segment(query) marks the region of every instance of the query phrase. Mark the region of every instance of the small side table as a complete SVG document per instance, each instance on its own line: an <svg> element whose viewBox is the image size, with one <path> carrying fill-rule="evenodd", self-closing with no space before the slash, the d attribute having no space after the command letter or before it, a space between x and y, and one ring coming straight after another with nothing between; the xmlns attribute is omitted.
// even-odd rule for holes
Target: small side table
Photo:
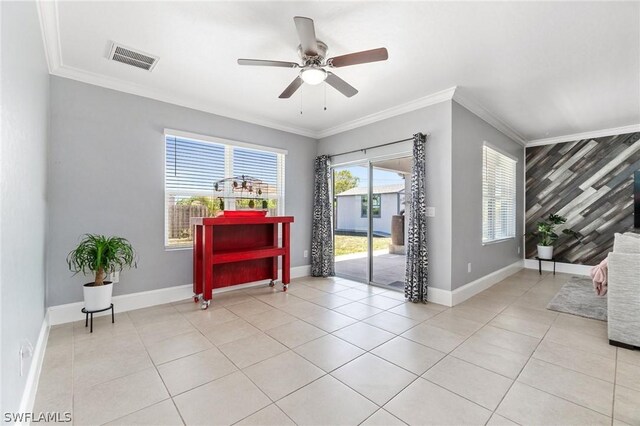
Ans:
<svg viewBox="0 0 640 426"><path fill-rule="evenodd" d="M85 326L86 328L89 324L89 315L90 317L90 333L94 332L93 331L93 314L96 313L111 310L112 323L116 322L115 321L114 316L114 306L112 302L109 307L99 310L92 311L88 311L84 308L83 307L81 311L85 314Z"/></svg>
<svg viewBox="0 0 640 426"><path fill-rule="evenodd" d="M542 261L546 261L553 262L553 275L555 275L556 271L556 258L554 257L550 259L543 259L536 256L535 258L538 260L539 264L539 273L541 276L542 271L541 267Z"/></svg>

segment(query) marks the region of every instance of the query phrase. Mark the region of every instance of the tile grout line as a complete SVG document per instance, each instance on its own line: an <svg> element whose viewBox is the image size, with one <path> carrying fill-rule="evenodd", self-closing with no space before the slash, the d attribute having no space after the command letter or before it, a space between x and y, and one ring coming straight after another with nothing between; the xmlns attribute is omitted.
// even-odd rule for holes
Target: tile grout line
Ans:
<svg viewBox="0 0 640 426"><path fill-rule="evenodd" d="M304 357L297 353L294 349L303 345L319 339L328 335L331 335L343 341L360 349L366 351L361 354L339 366L335 368L329 372L327 372L312 362L308 360L307 361L309 362L316 367L323 371L324 374L321 376L299 388L293 390L287 394L275 401L272 400L275 405L277 406L277 402L280 401L288 396L301 389L312 384L313 383L327 376L329 376L341 383L354 392L360 396L371 402L376 406L379 408L370 415L376 414L374 413L378 411L383 408L382 407L355 389L354 389L346 383L343 382L338 378L332 375L331 373L342 367L347 364L354 361L359 358L369 353L373 356L375 356L378 358L382 359L387 362L390 362L388 361L383 359L372 353L370 352L380 346L397 337L401 337L398 334L384 330L380 329L383 331L388 332L394 335L394 337L383 342L379 344L368 350L366 350L356 345L353 345L353 343L347 341L333 334L333 332L330 332L318 337L318 338L314 339L292 348L288 348L289 350L294 352L296 355L300 356L304 359L306 360ZM412 383L421 377L419 375L415 375L416 374L405 369L405 371L407 371L410 373L416 376L414 380L413 380L390 398L389 400L393 399L396 396ZM334 330L334 332L352 325L354 325L361 322L379 329L379 328L371 324L364 323L364 321L371 317L368 317L361 320L355 319L356 318L353 319L357 321L356 322L347 326L341 328L337 330ZM402 302L399 304L389 308L387 310L383 310L379 313L385 312L398 306L402 304ZM270 359L276 356L280 355L281 354L278 354L266 359L253 364L251 365L255 365L268 359ZM297 319L302 321L306 323L303 318L296 317ZM333 309L327 308L329 311L333 311L335 312ZM282 411L290 418L286 412L282 410L280 411ZM353 301L350 303L359 302L357 301ZM372 306L376 309L378 307ZM396 364L390 363L394 366ZM403 367L397 366L401 369ZM248 367L244 367L246 368L250 367L249 365ZM249 380L251 380L250 377ZM309 302L312 303L314 302ZM370 306L372 305L367 305ZM378 314L373 314L376 315ZM251 415L254 413L250 414ZM269 397L267 396L270 399Z"/></svg>
<svg viewBox="0 0 640 426"><path fill-rule="evenodd" d="M475 331L475 332L468 336L459 344L450 351L446 353L443 357L431 366L423 373L421 375L417 375L411 371L407 370L400 366L398 366L394 363L383 358L379 357L374 353L370 352L381 346L389 341L393 339L393 338L386 341L372 348L360 356L362 356L368 353L379 358L383 359L385 361L389 362L394 365L407 371L412 374L416 375L416 378L413 380L399 391L392 397L382 405L379 409L384 409L384 406L396 397L404 390L409 386L417 381L417 380L422 379L428 381L433 384L439 387L448 392L450 392L486 410L486 408L471 400L467 398L441 386L436 383L430 381L422 376L428 371L437 365L450 355L454 350L468 340L472 336L480 329ZM400 334L396 334L396 337L404 338L412 342L429 348L441 352L437 349L429 347L420 343L404 337L401 335L414 328L426 323L432 319L443 313L451 310L451 306L426 319L411 327ZM352 388L347 384L343 382L338 378L332 375L336 380L338 380L354 391L368 400L372 402L376 405L379 405L356 390ZM443 329L443 330L459 335L458 333L453 332L449 330ZM500 314L501 311L495 314L494 317ZM359 321L364 323L364 319ZM410 303L409 301L404 303ZM392 307L391 310L396 307ZM484 324L482 328L487 324ZM434 324L430 326L435 326ZM357 356L354 360L358 358ZM503 310L507 308L505 307ZM387 311L389 310L385 310L385 312ZM352 360L348 362L352 362ZM374 412L372 415L376 413ZM463 337L462 335L459 336ZM340 336L335 336L338 337ZM346 342L349 343L351 342ZM492 410L487 410L490 411ZM389 413L392 414L394 413Z"/></svg>
<svg viewBox="0 0 640 426"><path fill-rule="evenodd" d="M429 370L437 365L454 351L454 350L465 342L476 333L481 329L485 327L488 323L487 321L487 323L482 326L484 327L482 327L467 337L459 344L450 351L443 357L430 367L421 375L419 375L407 385L381 406L379 406L380 408L378 409L383 409L383 407L405 389L413 383L417 381L417 380L421 378L428 381L441 388L448 392L450 392L476 405L486 410L486 408L473 401L472 401L465 397L445 388L422 377ZM402 333L404 333L409 330L427 322L433 318L434 318L441 314L441 313L449 311L452 307L449 308L444 310L431 317L428 318L417 324L404 332ZM337 378L332 375L330 375L341 382L354 391L368 400L371 401L370 399L360 393L356 390L350 387L348 384L344 383ZM500 311L496 312L492 319L494 318L501 313L509 306L511 306L511 303L510 303L502 309ZM390 339L386 341L365 352L365 354L369 353L373 350L392 339ZM491 414L495 413L495 410L487 410L492 412L491 413ZM496 407L496 411L502 400L502 398L500 402ZM400 335L396 335L396 337L403 337ZM506 393L505 391L505 396L509 391L508 389ZM372 401L375 405L379 405L378 404ZM452 332L449 330L443 329L446 331ZM371 355L376 356L375 354L371 353ZM512 384L515 383L515 380L513 380ZM358 322L362 322L365 320L361 320ZM490 415L488 420L490 420L491 416ZM421 344L418 342L413 342L419 344ZM358 358L360 357L356 357L354 360ZM387 309L388 310L384 310L385 312L389 310ZM416 374L414 373L410 372L412 373L410 374ZM394 307L390 308L389 309L394 309L392 308ZM410 302L406 302L404 303L408 303ZM433 349L435 348L431 348L429 349ZM363 356L363 354L359 356ZM403 367L397 366L401 368ZM375 414L375 412L371 414ZM395 365L394 363L391 364ZM392 414L393 416L393 413L389 413ZM458 333L453 333L456 334ZM335 336L338 337L340 336ZM412 339L407 339L410 340ZM424 346L426 345L421 345ZM503 397L504 399L504 394ZM376 412L378 411L377 409Z"/></svg>
<svg viewBox="0 0 640 426"><path fill-rule="evenodd" d="M480 330L486 326L490 321L501 313L505 309L511 305L507 305L507 306L498 312L486 323L480 328L468 336L461 342L457 345L443 357L435 363L419 376L418 377L423 379L434 385L439 387L444 390L453 394L468 401L481 408L491 412L491 414L487 420L487 422L489 421L495 412L495 410L490 410L465 396L459 394L442 386L423 377L428 371L435 367L439 364L445 359L450 356L454 358L459 359L452 354L457 348L461 346L477 333ZM453 307L449 307L451 308L445 310L422 322L421 325L436 317L440 314L444 312L450 311ZM464 360L460 360L462 361L491 372L495 374L499 374L492 371ZM458 334L453 332L449 330L444 329L442 330L448 331L454 334ZM496 410L499 405L499 403L496 407ZM474 309L480 309L479 307ZM494 313L490 311L486 312ZM508 391L505 392L505 396Z"/></svg>
<svg viewBox="0 0 640 426"><path fill-rule="evenodd" d="M478 331L489 323L487 322L479 329L475 331L475 332L468 336L459 344L450 351L446 353L443 357L427 369L426 371L419 375L415 376L417 377L399 391L379 408L380 409L384 409L384 406L396 397L409 386L417 381L417 380L422 379L427 381L439 387L448 392L450 392L486 410L486 408L471 400L467 398L441 386L436 383L434 383L423 377L422 377L426 372L430 370L441 362L446 358L451 355L454 350L465 342L471 337ZM400 334L392 333L397 335L396 337L400 337L408 340L412 342L440 352L439 350L422 344L402 336L403 334L412 329L426 323L441 314L450 311L452 307L447 307L449 308L443 310L411 327ZM388 340L376 346L365 352L365 354L368 353L379 358L375 353L370 352L381 346L389 341L395 339L393 338ZM347 384L339 380L339 379L332 375L336 379L354 391L368 400L371 401L371 400L356 390L352 388ZM404 367L399 366L394 363L383 358L380 358L386 361L391 363L391 364L403 369L414 375L416 374L408 370L404 369ZM495 313L492 319L501 313L506 307L500 311ZM389 310L401 305L402 303L398 305L383 311L385 312L389 311ZM459 334L446 329L442 328L444 330L450 332L454 334ZM358 322L364 322L367 318L363 319ZM360 357L356 357L356 358L350 361L351 362ZM392 415L397 418L393 413L389 413ZM372 401L375 405L379 405L378 404ZM375 326L375 325L364 323L370 325ZM405 303L411 303L406 301L405 301ZM337 369L331 370L333 371L338 370ZM426 306L429 303L425 303ZM467 362L464 359L463 362ZM411 319L413 318L405 317ZM430 326L435 326L434 324ZM372 415L376 413L374 412ZM462 335L459 336L463 337ZM339 337L340 336L334 336ZM491 311L486 311L489 312ZM346 342L349 343L351 342ZM491 370L486 370L489 371ZM487 410L490 411L492 410ZM493 410L492 413L493 415Z"/></svg>
<svg viewBox="0 0 640 426"><path fill-rule="evenodd" d="M406 423L401 419L396 416L389 411L385 409L381 406L379 409L375 411L369 416L359 423L358 426L362 425L368 420L374 416L377 412L383 411L385 412L402 423L406 425Z"/></svg>
<svg viewBox="0 0 640 426"><path fill-rule="evenodd" d="M156 364L148 351L147 345L145 344L140 335L137 327L130 317L130 320L135 331L135 334L139 337L153 367L158 375L164 386L168 396L168 398L163 400L144 407L129 413L120 417L116 419L110 420L109 422L117 420L136 413L168 399L171 400L175 408L183 423L183 424L187 424L184 419L173 398L178 395L179 395L188 391L172 396L163 378L158 369L158 366L166 364L170 362L203 352L212 348L210 348L195 352L191 354L180 357L164 362L165 363ZM182 333L166 338L154 343L154 344L168 339L186 334L195 332L196 331L202 335L201 331L194 326L195 330ZM173 304L167 304L167 306L171 306L177 313L193 326L193 325L188 319L184 318L183 313L177 310ZM233 373L231 373L225 375L220 377L221 378ZM193 388L192 389L202 386L202 384ZM127 314L125 311L123 314ZM206 336L202 336L206 339ZM212 344L213 346L217 348L216 346ZM210 381L204 384L210 383ZM103 383L110 382L108 381Z"/></svg>
<svg viewBox="0 0 640 426"><path fill-rule="evenodd" d="M217 345L211 342L214 347L236 368L236 370L223 376L217 378L187 390L179 394L174 395L177 396L186 393L198 388L206 385L224 377L226 377L234 373L239 372L245 377L255 386L257 390L265 396L271 403L265 407L262 407L255 411L251 413L234 423L235 424L253 415L262 410L270 405L274 405L283 413L290 419L295 423L284 410L280 409L280 408L272 398L265 394L263 390L247 375L243 368L240 368L237 364L232 361ZM279 353L265 359L252 364L245 367L244 368L248 368L259 363L276 357L288 351L294 352L296 355L300 356L293 349L288 347L280 342L276 339L266 333L266 330L260 330L260 332L264 334L273 339L287 348L287 351ZM243 292L253 299L266 304L270 306L274 309L283 312L285 312L274 306L267 303L263 302L252 295L245 292ZM317 380L329 374L323 371L320 367L315 366L325 373L316 380ZM311 383L309 383L297 389L284 396L287 396L292 393L306 386ZM237 317L243 320L243 321L248 322L245 318L239 316ZM210 341L207 337L203 335L208 341ZM297 320L301 320L300 319L294 316ZM242 302L238 302L237 304L244 303ZM185 315L181 312L180 312L183 316ZM325 336L321 336L317 338L324 337ZM231 341L226 343L232 343ZM178 411L182 417L181 413ZM273 327L275 328L279 326ZM300 357L304 359L304 357ZM175 400L174 403L175 406Z"/></svg>
<svg viewBox="0 0 640 426"><path fill-rule="evenodd" d="M134 334L139 338L146 353L149 358L154 369L160 378L167 393L168 398L161 401L156 402L152 404L126 414L122 416L108 421L113 421L130 415L145 409L156 404L171 398L173 404L177 411L182 421L184 422L184 417L183 419L182 414L175 404L174 397L180 395L189 391L205 385L221 378L229 375L234 373L235 371L225 375L217 378L183 392L172 396L167 387L167 386L158 369L159 365L163 365L173 361L197 354L212 348L202 349L204 350L194 352L194 353L173 359L160 364L156 364L151 357L146 344L143 342L137 326L136 326L134 322L129 316L127 312L121 313L126 316L129 320L131 322ZM176 308L174 303L166 304L166 307L170 307L178 313L182 319L186 320L194 329L194 330L187 331L183 333L180 333L174 336L168 337L159 341L153 343L157 343L177 336L196 332L202 336L209 341L209 340L200 329L187 318L185 317L184 312L180 311ZM248 377L244 371L240 368L230 359L214 344L210 342L214 348L216 348L224 357L228 359L231 364L240 372L258 388L260 392L264 394L260 388ZM72 386L73 386L73 381L74 355L75 339L73 338L74 334L74 330L72 326ZM261 301L252 295L245 292L246 291L240 290L251 299L255 300L261 303L266 303ZM72 388L72 412L76 412L73 405L74 403L74 396L73 387ZM243 303L245 301L238 301L237 303L233 303L226 305L221 306L221 308L226 308L226 306L231 306L231 305ZM319 366L315 366L325 373L316 380L317 380L330 374L321 369ZM108 381L99 383L100 384L109 383L107 382L113 381L126 376L121 376ZM293 351L296 355L301 356L292 350L295 348L290 348L285 345L282 346L287 347L287 351ZM327 335L332 333L327 333L311 341L316 340ZM271 357L266 359L270 359L276 356L280 355L286 352L282 352ZM264 330L259 330L264 334L272 338L274 338L267 334ZM272 305L269 306L282 312L279 308ZM298 320L302 321L306 323L302 318L297 317L293 316ZM288 395L300 389L305 386L303 386L287 394ZM272 401L273 404L275 404L275 401L271 400L272 399L265 395L268 399ZM353 319L357 321L354 324L358 322L362 322L362 320ZM369 352L364 352L364 353L355 358L357 358ZM403 303L399 303L399 304L395 306L387 309L391 309ZM242 320L246 321L246 319L238 316ZM305 385L306 386L309 384L313 383L313 381ZM302 302L306 300L301 298ZM258 363L267 360L258 361ZM255 414L256 413L252 413L248 416ZM338 367L331 371L335 371ZM264 407L257 411L259 411L266 407ZM334 309L324 308L330 310ZM326 293L329 294L334 294L332 293ZM354 300L350 303L355 302ZM346 363L351 362L350 360ZM385 309L381 311L386 311ZM309 343L308 341L304 343ZM255 363L251 365L258 364ZM251 367L248 366L244 368ZM298 345L297 347L302 345ZM310 364L314 365L313 363ZM395 334L396 333L390 333ZM317 290L320 291L322 290ZM309 302L312 303L314 302ZM158 321L161 322L163 321ZM117 336L112 336L115 337ZM333 336L336 337L338 336ZM139 370L142 371L144 370ZM133 374L135 373L130 373Z"/></svg>
<svg viewBox="0 0 640 426"><path fill-rule="evenodd" d="M150 360L153 367L163 383L164 388L167 392L167 398L162 400L143 407L121 416L114 419L111 419L102 424L104 425L109 423L123 418L136 413L152 406L159 403L167 400L171 398L170 394L164 382L148 352L146 347L141 339L140 339L141 343L142 343L146 353ZM148 367L124 376L122 376L93 385L94 386L102 385L106 383L112 382L119 379L144 371L152 367ZM140 337L136 327L132 321L132 327L134 328L136 336L140 338ZM120 314L126 315L131 322L131 319L128 315L126 311ZM178 413L180 415L179 410Z"/></svg>
<svg viewBox="0 0 640 426"><path fill-rule="evenodd" d="M157 365L156 364L148 351L147 345L144 342L138 331L138 328L133 324L136 333L140 339L151 362L155 370L163 385L168 396L175 408L183 424L187 424L186 423L171 394L162 375L161 375ZM158 403L156 403L149 406L140 409L134 412L130 413L123 417L130 415L147 408ZM182 314L173 306L171 307L182 316Z"/></svg>
<svg viewBox="0 0 640 426"><path fill-rule="evenodd" d="M569 366L560 365L560 364L540 358L534 357L535 353L530 357L536 360L542 362L562 368L572 372L586 376L593 379L599 380L615 385L615 379L616 361L614 360L614 382L597 377L585 372L576 370ZM607 359L606 357L576 348L564 345L560 343L547 341L551 343L556 344L565 348L569 348L573 350L584 354L598 356Z"/></svg>
<svg viewBox="0 0 640 426"><path fill-rule="evenodd" d="M184 391L175 395L171 394L163 378L158 369L158 365L151 359L152 363L161 379L166 390L183 423L186 425L186 422L174 399L176 397L191 391L192 390L199 388L219 379L226 377L236 372L241 372L246 378L252 382L265 397L269 398L234 362L212 342L205 336L203 332L199 329L190 321L185 317L183 312L179 311L173 305L173 307L180 315L184 319L192 325L195 329L201 335L219 352L236 368L236 370L224 375ZM211 349L210 348L199 351L168 361L159 365L166 364L173 361L191 356ZM266 407L263 407L256 411L257 412ZM249 416L254 414L256 412L249 414ZM253 298L250 294L249 296ZM150 358L150 354L148 354Z"/></svg>
<svg viewBox="0 0 640 426"><path fill-rule="evenodd" d="M523 365L516 377L511 384L500 400L493 412L495 414L501 415L509 420L519 424L519 423L512 419L502 415L502 414L497 413L497 409L498 410L502 404L504 400L511 390L513 386L518 380L525 368L532 358L535 352L538 348L546 336L548 332L553 324L553 322L543 337L541 338L536 346L529 356L527 360ZM555 323L555 318L554 321Z"/></svg>
<svg viewBox="0 0 640 426"><path fill-rule="evenodd" d="M619 353L619 348L616 348L616 356L614 368L614 377L613 390L611 418L611 424L613 425L615 418L615 402L616 398L617 382L618 357Z"/></svg>
<svg viewBox="0 0 640 426"><path fill-rule="evenodd" d="M607 415L593 409L585 406L581 404L558 395L554 394L530 384L522 382L517 382L525 385L544 393L563 400L569 403L574 405L588 410L592 412L603 416L608 417ZM533 355L544 339L544 337L542 338L534 350L516 378L513 383L517 381L524 370L531 360L531 359L538 360L537 358L533 358ZM496 409L498 408L508 393L511 389L511 386L505 395ZM590 377L592 377L583 373L577 372L578 373ZM613 411L611 418L613 421ZM570 369L566 370L574 371ZM554 365L556 364L548 363ZM551 327L548 329L551 330ZM560 366L558 367L565 368Z"/></svg>
<svg viewBox="0 0 640 426"><path fill-rule="evenodd" d="M274 400L267 396L266 397L272 402L269 405L273 404L289 418L289 415L277 406L277 402L297 391L323 378L328 375L335 379L365 399L373 402L379 408L366 418L364 421L383 409L385 405L417 380L421 378L443 389L469 401L485 409L486 408L473 401L469 400L467 398L430 381L422 376L429 370L442 362L442 360L450 356L459 360L453 353L456 349L478 333L478 331L489 325L494 326L497 328L532 338L537 338L537 337L500 327L500 326L491 325L490 322L503 313L508 308L514 305L519 299L528 294L533 294L533 290L546 280L544 277L538 280L529 290L516 298L499 311L494 313L490 320L482 324L482 326L466 337L465 337L463 341L457 345L450 351L449 351L440 359L421 374L414 373L401 366L400 366L393 362L379 356L372 352L381 346L399 337L407 340L424 347L441 352L440 350L432 348L419 342L416 342L401 335L420 325L425 324L437 317L442 313L451 311L451 308L446 308L432 316L418 322L411 327L399 333L378 327L374 324L370 324L366 322L369 318L384 312L388 312L407 302L402 302L396 299L387 297L387 299L399 302L398 304L384 309L362 302L364 299L375 296L380 296L385 297L383 294L375 293L368 296L360 300L351 300L345 304L360 303L376 309L381 309L379 313L360 319L351 317L347 314L346 316L354 320L355 322L338 328L330 332L327 331L307 321L311 317L302 318L292 315L295 319L295 321L299 321L317 328L323 331L325 334L302 344L291 347L284 345L288 351L282 352L247 366L242 369L237 366L225 353L221 351L217 345L212 342L205 336L203 331L196 326L190 320L185 317L185 313L175 308L175 304L167 304L170 306L180 314L180 317L187 321L195 330L179 334L178 335L184 334L196 331L208 341L212 344L212 347L216 348L237 370L243 373L243 374L253 385L257 387L260 392L264 394L264 393L243 370L259 363L283 354L290 351L304 359L312 365L320 369L323 373L320 377L298 388L293 390L278 400ZM336 370L368 353L410 373L416 376L414 379L396 393L388 400L383 405L379 405L345 383L331 374L336 371ZM362 323L393 335L394 336L377 345L365 351L361 354L328 372L325 371L321 368L295 351L296 348L324 337L328 335L331 335L351 345L354 345L352 343L333 334L334 333L352 325L359 324L357 323ZM507 394L510 392L513 385L520 377L526 365L530 363L532 359L537 359L533 357L536 350L537 350L548 333L557 322L557 316L539 341L535 348L528 357L527 361L521 369L516 378L517 379L508 379L513 380L511 384L492 413L492 415L497 412L497 410L502 403ZM198 351L191 354L167 361L165 363L157 364L151 360L153 366L156 372L160 377L164 387L182 420L184 422L182 415L175 404L174 397L169 393L165 382L159 372L158 367L167 363L180 359L191 356L209 349L209 348ZM74 373L73 373L75 366L75 338L72 338L72 411L75 412L74 383L73 379ZM248 293L243 290L239 290L243 292L250 300L254 300L260 303L264 303L270 307L270 310L276 310L280 312L283 312L289 315L288 312L281 310L281 308L262 301L252 294ZM302 301L306 301L327 310L327 312L332 311L341 315L345 315L345 314L334 310L344 305L337 306L332 309L314 302L309 299L306 299L295 296ZM574 402L547 392L541 389L537 390L554 396L567 401L572 404L588 409L602 415L602 413L590 409ZM234 373L232 372L216 378L201 385L197 386L179 394L175 395L176 396L205 385ZM617 372L617 350L616 353L616 372L614 375L614 394L611 419L614 420L613 410L615 403L615 392ZM335 293L325 292L317 288L310 286L306 286L317 291L326 293L325 295L316 297L323 297L329 295L334 295L337 297L342 297ZM460 336L464 337L464 335L459 334L444 327L440 327L435 324L430 324L430 325ZM266 332L271 329L261 330L259 329L260 333L273 339L281 344L279 341ZM227 306L231 306L249 301L244 299L244 301L240 301L226 305L222 305L221 308L226 308ZM134 325L130 318L129 318L132 323L136 335L141 339L141 336L136 325ZM486 368L470 363L471 364L482 369L502 376L501 374L492 371ZM150 357L146 344L142 341L146 354ZM391 313L408 319L413 320L413 318L399 314ZM124 417L149 407L148 406L125 415ZM238 316L238 318L250 324L245 317ZM353 289L358 286L354 286L341 291L347 291ZM240 421L255 414L254 412L238 421ZM577 373L584 374L580 372L568 368L569 371L573 371ZM385 410L387 413L397 419L397 417ZM256 411L257 412L267 407L263 407ZM354 346L362 350L363 349L355 345ZM556 365L553 362L548 364ZM158 401L151 406L159 403ZM301 285L305 285L304 283L300 283ZM272 328L283 326L281 325ZM538 389L534 386L531 386L536 389ZM164 338L160 341L166 340ZM557 366L563 368L567 367ZM166 401L167 400L163 400L159 402ZM125 311L124 314L128 314ZM464 362L468 361L462 360ZM589 377L593 377L588 375L587 375ZM462 317L463 319L467 318Z"/></svg>

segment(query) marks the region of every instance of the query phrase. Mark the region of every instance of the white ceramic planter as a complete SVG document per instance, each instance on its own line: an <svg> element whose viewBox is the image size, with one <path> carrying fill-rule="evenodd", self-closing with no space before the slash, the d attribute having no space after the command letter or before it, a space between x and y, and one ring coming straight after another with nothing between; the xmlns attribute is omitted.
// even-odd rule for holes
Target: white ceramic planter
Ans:
<svg viewBox="0 0 640 426"><path fill-rule="evenodd" d="M104 285L98 286L92 286L91 283L85 284L83 288L84 298L84 306L87 311L95 311L107 308L111 305L113 286L111 282L105 281Z"/></svg>
<svg viewBox="0 0 640 426"><path fill-rule="evenodd" d="M538 257L541 259L552 259L553 257L554 246L544 246L538 245L537 248L538 253Z"/></svg>

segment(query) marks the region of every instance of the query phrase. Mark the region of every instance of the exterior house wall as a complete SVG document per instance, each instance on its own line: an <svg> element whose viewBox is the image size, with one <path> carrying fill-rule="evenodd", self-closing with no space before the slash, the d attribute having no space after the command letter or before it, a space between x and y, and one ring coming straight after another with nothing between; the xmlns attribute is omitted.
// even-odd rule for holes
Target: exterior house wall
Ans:
<svg viewBox="0 0 640 426"><path fill-rule="evenodd" d="M366 233L368 228L368 221L367 217L361 217L362 195L349 195L347 196L337 196L336 218L338 231L353 231ZM391 223L393 215L397 215L399 211L398 206L399 193L389 193L385 194L381 194L381 214L379 218L373 217L373 231L390 235L391 233Z"/></svg>

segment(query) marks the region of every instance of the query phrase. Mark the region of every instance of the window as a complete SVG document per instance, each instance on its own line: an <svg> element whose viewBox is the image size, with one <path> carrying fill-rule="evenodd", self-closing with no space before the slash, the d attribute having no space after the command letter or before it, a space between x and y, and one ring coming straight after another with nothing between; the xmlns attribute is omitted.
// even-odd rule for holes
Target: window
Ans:
<svg viewBox="0 0 640 426"><path fill-rule="evenodd" d="M483 193L482 218L482 240L483 244L515 237L516 207L516 161L511 157L501 153L485 144L483 150L482 189Z"/></svg>
<svg viewBox="0 0 640 426"><path fill-rule="evenodd" d="M192 247L192 231L189 223L191 217L213 217L222 209L218 193L214 195L213 186L215 182L225 178L244 175L259 179L268 184L268 189L261 198L267 201L268 215L284 215L284 171L285 151L277 150L206 137L186 137L180 132L165 133L165 246L171 248ZM224 208L230 210L249 207L249 200L238 200L231 206L227 198Z"/></svg>
<svg viewBox="0 0 640 426"><path fill-rule="evenodd" d="M373 199L372 208L372 217L377 218L381 217L381 194L373 194L372 199ZM368 210L367 202L368 196L364 194L361 198L361 217L366 219L367 215L367 208Z"/></svg>

